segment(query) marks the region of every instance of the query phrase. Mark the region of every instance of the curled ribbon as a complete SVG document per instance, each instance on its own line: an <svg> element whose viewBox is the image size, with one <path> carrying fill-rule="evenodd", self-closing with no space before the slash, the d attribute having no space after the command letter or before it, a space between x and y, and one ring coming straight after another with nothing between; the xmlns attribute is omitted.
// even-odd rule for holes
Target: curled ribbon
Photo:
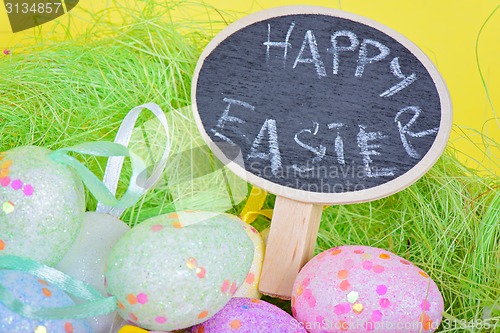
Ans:
<svg viewBox="0 0 500 333"><path fill-rule="evenodd" d="M133 130L139 116L144 109L150 110L158 119L165 131L166 135L166 139L165 148L162 156L159 162L152 172L149 178L145 179L141 178L135 180L132 176L131 182L137 183L137 199L155 184L161 177L165 168L170 150L169 126L163 110L156 104L152 103L149 103L133 108L125 117L118 131L114 141L116 143L128 147L131 139ZM124 160L123 155L116 155L110 157L108 161L103 179L104 184L114 196L115 195ZM98 203L96 211L100 213L107 213L116 217L120 217L126 207L124 207L98 199ZM147 168L144 165L142 172Z"/></svg>

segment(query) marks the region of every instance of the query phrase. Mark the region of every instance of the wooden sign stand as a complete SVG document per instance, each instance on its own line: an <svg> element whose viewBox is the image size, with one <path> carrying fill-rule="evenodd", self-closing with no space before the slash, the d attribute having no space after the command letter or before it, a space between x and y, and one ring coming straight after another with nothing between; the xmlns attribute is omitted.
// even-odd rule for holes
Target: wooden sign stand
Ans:
<svg viewBox="0 0 500 333"><path fill-rule="evenodd" d="M246 17L230 25L212 40L201 55L194 74L192 88L193 112L200 132L215 154L229 169L252 184L277 195L259 289L264 294L285 299L290 299L294 281L299 271L312 257L324 205L365 202L388 196L406 188L423 176L439 158L447 143L452 123L451 101L444 82L432 63L420 49L400 34L376 22L359 16L328 8L308 6L292 6L266 10ZM244 162L237 163L231 159L235 147L239 148ZM234 148L227 151L216 143L228 145ZM328 170L328 174L313 173L319 170Z"/></svg>
<svg viewBox="0 0 500 333"><path fill-rule="evenodd" d="M301 268L312 258L315 246L321 218L323 206L319 205L299 202L282 197L277 197L276 199L271 228L266 249L266 259L264 263L259 289L263 294L284 299L289 299L292 292L293 283Z"/></svg>

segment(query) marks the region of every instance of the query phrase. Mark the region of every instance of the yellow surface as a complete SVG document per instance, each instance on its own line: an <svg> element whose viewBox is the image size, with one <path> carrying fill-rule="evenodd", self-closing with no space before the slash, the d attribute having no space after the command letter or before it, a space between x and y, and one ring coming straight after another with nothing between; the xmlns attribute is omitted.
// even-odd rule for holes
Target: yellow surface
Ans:
<svg viewBox="0 0 500 333"><path fill-rule="evenodd" d="M176 10L175 15L207 20L207 11L195 3L205 3L213 6L221 12L229 13L233 17L239 17L262 9L284 5L308 4L337 8L373 19L400 32L420 47L436 65L447 83L453 101L455 130L450 143L465 153L461 159L470 166L477 167L477 160L500 175L500 116L497 112L500 98L500 9L495 12L482 31L477 49L480 67L490 94L491 105L488 100L485 88L482 83L476 59L476 43L480 29L487 19L500 5L500 1L486 0L345 0L305 0L301 1L285 0L262 1L194 0ZM45 38L57 39L69 32L73 35L77 35L92 25L92 19L109 5L109 0L82 0L76 8L57 22L51 22L39 27L15 34L11 34L5 10L0 6L0 49L12 49L14 57L16 50L15 46L26 42L27 38L36 35ZM497 146L490 145L489 149L485 149L477 132L481 132L490 137ZM460 137L465 135L471 137L474 143ZM131 1L132 6L139 6L139 2ZM491 159L484 159L485 153L489 155ZM66 29L71 18L70 30ZM53 33L56 26L58 33Z"/></svg>
<svg viewBox="0 0 500 333"><path fill-rule="evenodd" d="M119 333L147 333L148 331L134 326L126 325L127 326L123 326L118 332Z"/></svg>

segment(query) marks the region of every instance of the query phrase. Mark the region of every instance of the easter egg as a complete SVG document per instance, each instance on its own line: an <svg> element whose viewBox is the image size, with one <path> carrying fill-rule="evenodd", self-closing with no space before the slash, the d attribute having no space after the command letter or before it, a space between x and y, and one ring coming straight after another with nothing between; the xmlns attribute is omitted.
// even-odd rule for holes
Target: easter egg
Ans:
<svg viewBox="0 0 500 333"><path fill-rule="evenodd" d="M118 301L118 313L125 319L145 329L167 331L185 328L197 324L210 318L228 302L247 276L252 262L254 247L243 227L225 214L205 212L184 211L150 218L130 230L114 246L108 259L105 275L108 293L115 296Z"/></svg>
<svg viewBox="0 0 500 333"><path fill-rule="evenodd" d="M88 284L105 295L104 277L105 263L114 244L131 228L122 221L111 215L93 212L85 212L83 227L72 246L56 268L76 279L84 282ZM105 315L89 319L94 333L108 333L115 319L116 312Z"/></svg>
<svg viewBox="0 0 500 333"><path fill-rule="evenodd" d="M50 151L44 148L29 146L25 146L8 151L0 156L0 255L13 255L26 257L47 265L52 266L60 261L71 246L82 226L85 204L83 185L70 168L54 162L49 158Z"/></svg>
<svg viewBox="0 0 500 333"><path fill-rule="evenodd" d="M283 310L267 302L255 299L245 298L233 298L225 307L209 320L191 328L191 333L253 333L257 332L276 333L307 333L303 327L304 326Z"/></svg>
<svg viewBox="0 0 500 333"><path fill-rule="evenodd" d="M295 280L292 297L292 310L296 319L306 324L306 329L311 333L338 332L344 331L356 333L369 331L374 333L383 332L427 333L435 331L441 322L444 305L442 296L433 280L423 271L403 258L382 249L364 246L341 246L320 253L304 266Z"/></svg>
<svg viewBox="0 0 500 333"><path fill-rule="evenodd" d="M253 259L249 273L246 277L244 282L234 295L234 297L243 297L259 299L263 296L258 289L260 277L262 271L265 249L264 242L259 232L252 226L238 219L238 220L243 226L249 237L252 241L254 246L254 254Z"/></svg>
<svg viewBox="0 0 500 333"><path fill-rule="evenodd" d="M15 271L4 270L0 270L0 283L5 288L15 297L27 305L44 308L63 307L75 305L67 294L43 280L37 278L27 273ZM91 333L93 332L88 324L85 320L38 320L26 318L18 314L11 311L0 302L0 332L34 333Z"/></svg>

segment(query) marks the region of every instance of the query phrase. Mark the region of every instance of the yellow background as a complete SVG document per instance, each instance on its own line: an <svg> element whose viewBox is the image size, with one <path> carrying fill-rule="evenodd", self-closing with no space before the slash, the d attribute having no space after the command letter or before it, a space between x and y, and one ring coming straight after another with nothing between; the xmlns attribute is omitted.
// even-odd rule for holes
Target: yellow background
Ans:
<svg viewBox="0 0 500 333"><path fill-rule="evenodd" d="M481 80L476 59L476 43L480 29L488 18L500 5L500 1L484 0L313 0L295 1L291 0L255 1L200 0L187 2L176 10L175 15L185 18L207 19L207 11L201 10L195 3L209 4L233 17L240 17L245 14L272 7L298 4L317 5L336 8L371 18L400 32L421 48L436 65L447 83L453 102L455 127L450 143L464 153L460 158L470 166L478 167L478 162L500 175L500 118L498 107L500 100L500 9L493 14L480 35L477 50L478 59L490 96L491 104L488 100L485 88ZM60 33L54 35L55 27L61 31L67 31L67 22L71 19L71 34L76 35L91 25L93 15L109 6L109 0L82 0L77 7L58 22L50 22L40 27L17 33L12 35L5 10L0 7L0 49L11 49L14 57L16 52L22 52L19 46L28 43L33 43L32 35L55 39ZM493 139L490 145L484 145L478 133L483 133ZM465 140L462 136L469 136L471 140ZM132 6L137 6L138 2L132 1Z"/></svg>

